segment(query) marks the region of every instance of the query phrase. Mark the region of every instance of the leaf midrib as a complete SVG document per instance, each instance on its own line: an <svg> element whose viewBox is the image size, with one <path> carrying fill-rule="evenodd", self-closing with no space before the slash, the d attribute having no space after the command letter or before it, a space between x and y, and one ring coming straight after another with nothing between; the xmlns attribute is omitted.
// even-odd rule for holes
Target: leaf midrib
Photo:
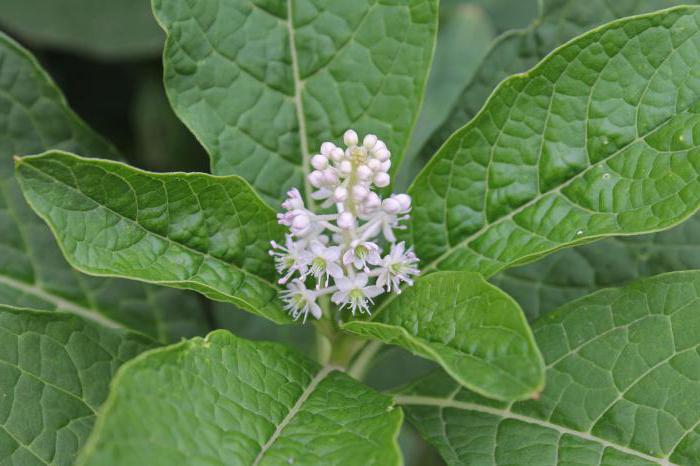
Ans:
<svg viewBox="0 0 700 466"><path fill-rule="evenodd" d="M444 252L427 264L422 273L435 269L440 263L451 255L456 249L464 247L492 227L512 218L546 196L551 194L558 193L578 179L582 177L597 165L608 161L633 145L649 137L679 116L685 113L700 101L700 99L696 99L682 110L669 117L642 135L638 135L628 143L623 145L619 149L577 173L563 183L539 194L507 214L491 222L486 221L482 227L453 246L449 246ZM472 121L476 121L488 105L494 95L511 82L518 79L523 79L523 75L515 75L497 87L479 112ZM699 31L696 31L685 39L684 43L697 35ZM412 236L414 231L412 227L411 232ZM673 50L679 49L680 45ZM590 91L593 92L593 86ZM449 241L449 234L447 240Z"/></svg>
<svg viewBox="0 0 700 466"><path fill-rule="evenodd" d="M281 435L284 429L294 418L299 412L304 404L322 381L332 372L338 368L332 365L328 365L321 368L311 380L289 411L266 442L262 446L259 452L251 466L258 466L267 452Z"/></svg>
<svg viewBox="0 0 700 466"><path fill-rule="evenodd" d="M501 409L463 401L458 401L451 398L441 398L417 395L400 395L393 398L398 405L411 405L432 406L440 408L451 408L482 413L491 415L506 419L510 419L554 430L563 435L567 434L581 439L599 444L607 448L613 448L626 454L640 458L650 462L664 466L681 466L671 462L666 458L654 457L628 447L623 446L594 435L569 428L544 420L513 412L509 409Z"/></svg>
<svg viewBox="0 0 700 466"><path fill-rule="evenodd" d="M306 119L303 104L302 89L304 81L300 77L295 37L295 32L293 24L293 0L287 0L287 19L286 24L288 32L292 71L294 86L294 101L298 123L298 129L302 159L302 168L304 191L305 197L308 203L313 207L313 202L311 196L311 187L307 180L308 175L310 171L309 149L306 128Z"/></svg>
<svg viewBox="0 0 700 466"><path fill-rule="evenodd" d="M20 159L20 163L55 181L59 184L76 193L90 200L102 208L138 227L148 234L161 239L169 243L175 244L187 250L196 255L221 263L227 267L231 267L242 273L266 284L276 290L277 286L261 276L252 273L232 263L211 255L207 252L204 252L193 248L183 243L179 242L148 229L135 220L120 213L91 197L84 192L74 187L69 185L58 178L32 165L30 161ZM111 174L120 178L126 182L119 174L112 172L108 172L100 167L106 173ZM215 291L222 292L220 289ZM208 287L210 285L202 284ZM176 282L182 281L178 279ZM75 176L72 170L71 173Z"/></svg>
<svg viewBox="0 0 700 466"><path fill-rule="evenodd" d="M110 328L116 328L127 329L124 325L105 316L94 309L85 307L56 294L48 291L36 285L23 282L6 275L0 274L0 283L53 304L60 310L64 310L69 311L77 315L88 319Z"/></svg>

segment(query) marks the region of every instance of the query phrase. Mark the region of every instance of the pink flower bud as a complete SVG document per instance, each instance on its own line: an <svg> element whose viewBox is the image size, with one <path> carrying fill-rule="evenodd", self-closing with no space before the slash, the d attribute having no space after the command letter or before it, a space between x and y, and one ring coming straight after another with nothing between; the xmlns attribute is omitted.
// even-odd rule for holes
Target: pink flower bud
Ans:
<svg viewBox="0 0 700 466"><path fill-rule="evenodd" d="M333 197L336 203L337 202L343 202L347 199L348 195L348 191L345 187L341 186L338 186L334 191Z"/></svg>
<svg viewBox="0 0 700 466"><path fill-rule="evenodd" d="M363 139L363 146L368 149L372 149L377 142L378 139L376 135L372 134L367 134Z"/></svg>
<svg viewBox="0 0 700 466"><path fill-rule="evenodd" d="M367 180L371 179L373 173L371 169L366 165L362 164L364 165L359 165L356 172L358 177L362 180Z"/></svg>
<svg viewBox="0 0 700 466"><path fill-rule="evenodd" d="M322 155L329 155L336 147L333 143L329 142L325 142L321 145L321 149L320 151Z"/></svg>
<svg viewBox="0 0 700 466"><path fill-rule="evenodd" d="M355 225L355 216L351 213L346 211L342 213L338 216L337 223L338 227L345 229L352 229Z"/></svg>
<svg viewBox="0 0 700 466"><path fill-rule="evenodd" d="M381 149L374 151L375 158L376 157L379 161L383 162L387 161L390 158L391 154L387 149Z"/></svg>
<svg viewBox="0 0 700 466"><path fill-rule="evenodd" d="M380 171L382 164L379 160L375 159L370 159L367 163L368 167L373 171Z"/></svg>
<svg viewBox="0 0 700 466"><path fill-rule="evenodd" d="M363 203L365 208L369 210L373 210L377 208L381 205L381 200L377 194L373 192L369 192Z"/></svg>
<svg viewBox="0 0 700 466"><path fill-rule="evenodd" d="M375 185L378 187L385 187L389 185L390 183L390 176L384 172L380 172L375 175L373 180Z"/></svg>
<svg viewBox="0 0 700 466"><path fill-rule="evenodd" d="M382 203L382 208L385 212L390 214L394 214L398 213L401 209L401 205L400 204L396 199L392 198L387 198L389 199L385 199Z"/></svg>
<svg viewBox="0 0 700 466"><path fill-rule="evenodd" d="M365 187L361 185L356 185L352 187L352 196L354 200L360 201L366 198L369 193L369 190Z"/></svg>
<svg viewBox="0 0 700 466"><path fill-rule="evenodd" d="M341 174L347 175L351 173L352 169L352 163L348 160L344 160L339 164L338 168Z"/></svg>
<svg viewBox="0 0 700 466"><path fill-rule="evenodd" d="M330 155L331 159L335 162L340 162L344 157L344 151L340 148L336 147L331 151Z"/></svg>
<svg viewBox="0 0 700 466"><path fill-rule="evenodd" d="M315 170L308 175L307 179L312 186L319 188L322 186L323 182L323 175L321 171Z"/></svg>
<svg viewBox="0 0 700 466"><path fill-rule="evenodd" d="M311 159L311 164L315 169L320 170L324 170L328 165L328 160L326 156L322 154L315 154Z"/></svg>
<svg viewBox="0 0 700 466"><path fill-rule="evenodd" d="M399 194L392 196L395 200L399 202L401 209L401 211L405 211L409 209L411 206L411 198L409 195L405 194Z"/></svg>
<svg viewBox="0 0 700 466"><path fill-rule="evenodd" d="M334 169L330 168L328 168L322 171L322 179L324 183L328 186L332 186L337 184L338 183L338 179L337 174L336 174Z"/></svg>
<svg viewBox="0 0 700 466"><path fill-rule="evenodd" d="M354 130L350 129L345 132L343 137L344 143L348 146L353 146L357 145L358 141L358 136L357 134Z"/></svg>

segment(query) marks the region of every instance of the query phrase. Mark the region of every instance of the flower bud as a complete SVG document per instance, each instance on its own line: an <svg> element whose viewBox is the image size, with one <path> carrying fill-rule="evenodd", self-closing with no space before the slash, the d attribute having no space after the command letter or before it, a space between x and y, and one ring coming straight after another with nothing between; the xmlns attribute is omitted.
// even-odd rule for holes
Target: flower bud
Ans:
<svg viewBox="0 0 700 466"><path fill-rule="evenodd" d="M366 198L369 193L369 190L365 187L361 185L356 185L352 187L352 196L354 200L361 201Z"/></svg>
<svg viewBox="0 0 700 466"><path fill-rule="evenodd" d="M296 230L303 230L307 228L310 224L310 219L307 215L303 214L299 214L301 215L296 215L293 220L292 223L291 227Z"/></svg>
<svg viewBox="0 0 700 466"><path fill-rule="evenodd" d="M339 164L338 168L341 174L347 175L351 173L352 169L352 163L348 160L344 160Z"/></svg>
<svg viewBox="0 0 700 466"><path fill-rule="evenodd" d="M391 160L388 160L384 162L383 161L380 171L387 172L388 172L391 166Z"/></svg>
<svg viewBox="0 0 700 466"><path fill-rule="evenodd" d="M372 134L367 134L363 139L363 145L367 150L372 149L377 142L378 139L376 135Z"/></svg>
<svg viewBox="0 0 700 466"><path fill-rule="evenodd" d="M347 211L338 215L337 224L339 228L346 229L352 229L355 225L355 218L353 214Z"/></svg>
<svg viewBox="0 0 700 466"><path fill-rule="evenodd" d="M407 211L411 206L411 198L409 195L405 194L398 194L393 196L392 196L395 200L399 202L401 209L401 211Z"/></svg>
<svg viewBox="0 0 700 466"><path fill-rule="evenodd" d="M341 148L337 147L334 147L330 154L331 159L335 162L339 162L343 160L344 156L344 152Z"/></svg>
<svg viewBox="0 0 700 466"><path fill-rule="evenodd" d="M386 161L390 158L391 154L386 148L374 151L374 154L377 159L381 162L385 162Z"/></svg>
<svg viewBox="0 0 700 466"><path fill-rule="evenodd" d="M322 177L323 183L327 185L328 186L332 186L337 184L338 182L338 178L336 173L334 169L330 168L326 168L326 169L322 171Z"/></svg>
<svg viewBox="0 0 700 466"><path fill-rule="evenodd" d="M392 198L386 198L382 203L382 209L387 213L391 214L395 214L399 212L401 208L400 204L396 199Z"/></svg>
<svg viewBox="0 0 700 466"><path fill-rule="evenodd" d="M367 162L367 166L373 171L380 171L381 169L382 164L379 160L375 159L371 159Z"/></svg>
<svg viewBox="0 0 700 466"><path fill-rule="evenodd" d="M384 172L380 172L375 175L373 180L375 185L380 188L388 186L390 183L390 176Z"/></svg>
<svg viewBox="0 0 700 466"><path fill-rule="evenodd" d="M315 154L311 159L311 164L315 169L320 170L324 170L328 165L328 160L326 156L322 154Z"/></svg>
<svg viewBox="0 0 700 466"><path fill-rule="evenodd" d="M344 134L343 138L346 145L347 146L353 146L357 145L358 141L358 137L357 133L353 130L349 129Z"/></svg>
<svg viewBox="0 0 700 466"><path fill-rule="evenodd" d="M322 155L328 155L336 148L335 144L334 144L330 142L325 142L321 145L321 149L320 151Z"/></svg>
<svg viewBox="0 0 700 466"><path fill-rule="evenodd" d="M356 172L358 177L362 180L368 180L372 178L372 174L373 174L372 170L366 165L362 164L364 165L359 165Z"/></svg>
<svg viewBox="0 0 700 466"><path fill-rule="evenodd" d="M343 186L339 186L334 190L333 197L335 202L343 202L347 199L348 195L348 190Z"/></svg>
<svg viewBox="0 0 700 466"><path fill-rule="evenodd" d="M381 200L377 194L373 192L369 192L363 203L365 209L369 210L373 210L377 208L381 205Z"/></svg>
<svg viewBox="0 0 700 466"><path fill-rule="evenodd" d="M309 183L313 186L318 188L322 186L323 182L323 175L321 171L315 170L308 175L307 179Z"/></svg>

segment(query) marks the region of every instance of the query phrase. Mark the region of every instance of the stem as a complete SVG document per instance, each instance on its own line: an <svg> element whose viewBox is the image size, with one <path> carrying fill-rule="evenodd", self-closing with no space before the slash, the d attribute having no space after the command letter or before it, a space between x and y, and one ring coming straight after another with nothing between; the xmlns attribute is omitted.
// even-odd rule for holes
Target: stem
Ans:
<svg viewBox="0 0 700 466"><path fill-rule="evenodd" d="M348 370L348 374L358 380L362 381L365 377L369 369L371 363L374 357L384 344L378 340L373 340L366 344L361 350Z"/></svg>

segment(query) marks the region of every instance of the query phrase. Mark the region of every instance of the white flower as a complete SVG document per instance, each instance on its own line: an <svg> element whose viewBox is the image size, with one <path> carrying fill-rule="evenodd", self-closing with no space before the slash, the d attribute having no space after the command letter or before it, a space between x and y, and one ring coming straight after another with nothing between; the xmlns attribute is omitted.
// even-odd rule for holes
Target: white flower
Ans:
<svg viewBox="0 0 700 466"><path fill-rule="evenodd" d="M409 218L411 199L407 194L393 194L384 200L372 189L390 186L391 153L384 142L375 135L368 134L361 138L354 130L348 130L343 134L344 146L340 147L331 142L323 142L319 152L307 161L311 168L306 180L316 189L309 197L319 202L322 209L333 209L319 214L307 208L299 191L291 188L282 206L284 210L278 216L279 223L290 228L283 247L273 242L270 254L274 257L276 269L281 276L280 283L287 283L287 290L282 293L287 309L295 319L309 313L320 319L322 312L316 301L319 296L328 295L342 309L348 306L353 312L369 313L373 298L383 292L399 292L402 284L412 284L414 276L418 274L418 257L403 243L396 244L395 230L405 228L401 222ZM389 244L389 253L385 255L377 240L382 234ZM314 280L314 291L308 290L305 283Z"/></svg>
<svg viewBox="0 0 700 466"><path fill-rule="evenodd" d="M306 249L302 242L295 242L291 235L287 234L285 241L285 246L280 245L274 241L271 241L272 249L268 253L274 257L275 263L275 267L278 273L281 274L287 273L278 282L282 284L287 282L295 272L299 272L302 277L306 275L308 267L311 262L311 255Z"/></svg>
<svg viewBox="0 0 700 466"><path fill-rule="evenodd" d="M311 255L310 268L310 274L317 280L318 286L324 281L326 288L329 284L330 276L337 280L343 276L343 270L337 262L340 258L340 248L336 246L328 247L319 242L314 241L310 245Z"/></svg>
<svg viewBox="0 0 700 466"><path fill-rule="evenodd" d="M301 195L297 189L294 188L287 192L288 198L281 204L288 212L277 213L278 223L290 227L291 233L298 237L303 237L320 233L324 228L319 225L314 213L305 208Z"/></svg>
<svg viewBox="0 0 700 466"><path fill-rule="evenodd" d="M413 281L410 277L414 275L418 275L419 271L417 267L418 259L410 248L406 252L404 241L391 246L390 253L382 259L382 263L377 276L377 286L382 287L386 287L386 292L391 292L392 288L397 293L401 293L400 286L401 282L405 282L412 287Z"/></svg>
<svg viewBox="0 0 700 466"><path fill-rule="evenodd" d="M344 277L336 280L336 285L338 289L331 297L332 301L340 306L341 309L346 306L350 306L353 316L358 309L362 313L370 313L368 302L373 304L372 298L382 293L382 288L374 285L367 285L368 281L368 275L363 272L352 277Z"/></svg>
<svg viewBox="0 0 700 466"><path fill-rule="evenodd" d="M281 292L282 299L286 302L284 308L289 312L295 321L303 314L303 323L310 312L316 319L322 318L322 311L319 305L316 303L317 293L311 290L308 290L301 280L296 279L288 285L286 290Z"/></svg>
<svg viewBox="0 0 700 466"><path fill-rule="evenodd" d="M348 265L352 264L356 269L361 270L369 271L367 265L368 263L372 265L377 265L381 264L380 249L374 242L354 242L348 250L343 255L343 264Z"/></svg>

